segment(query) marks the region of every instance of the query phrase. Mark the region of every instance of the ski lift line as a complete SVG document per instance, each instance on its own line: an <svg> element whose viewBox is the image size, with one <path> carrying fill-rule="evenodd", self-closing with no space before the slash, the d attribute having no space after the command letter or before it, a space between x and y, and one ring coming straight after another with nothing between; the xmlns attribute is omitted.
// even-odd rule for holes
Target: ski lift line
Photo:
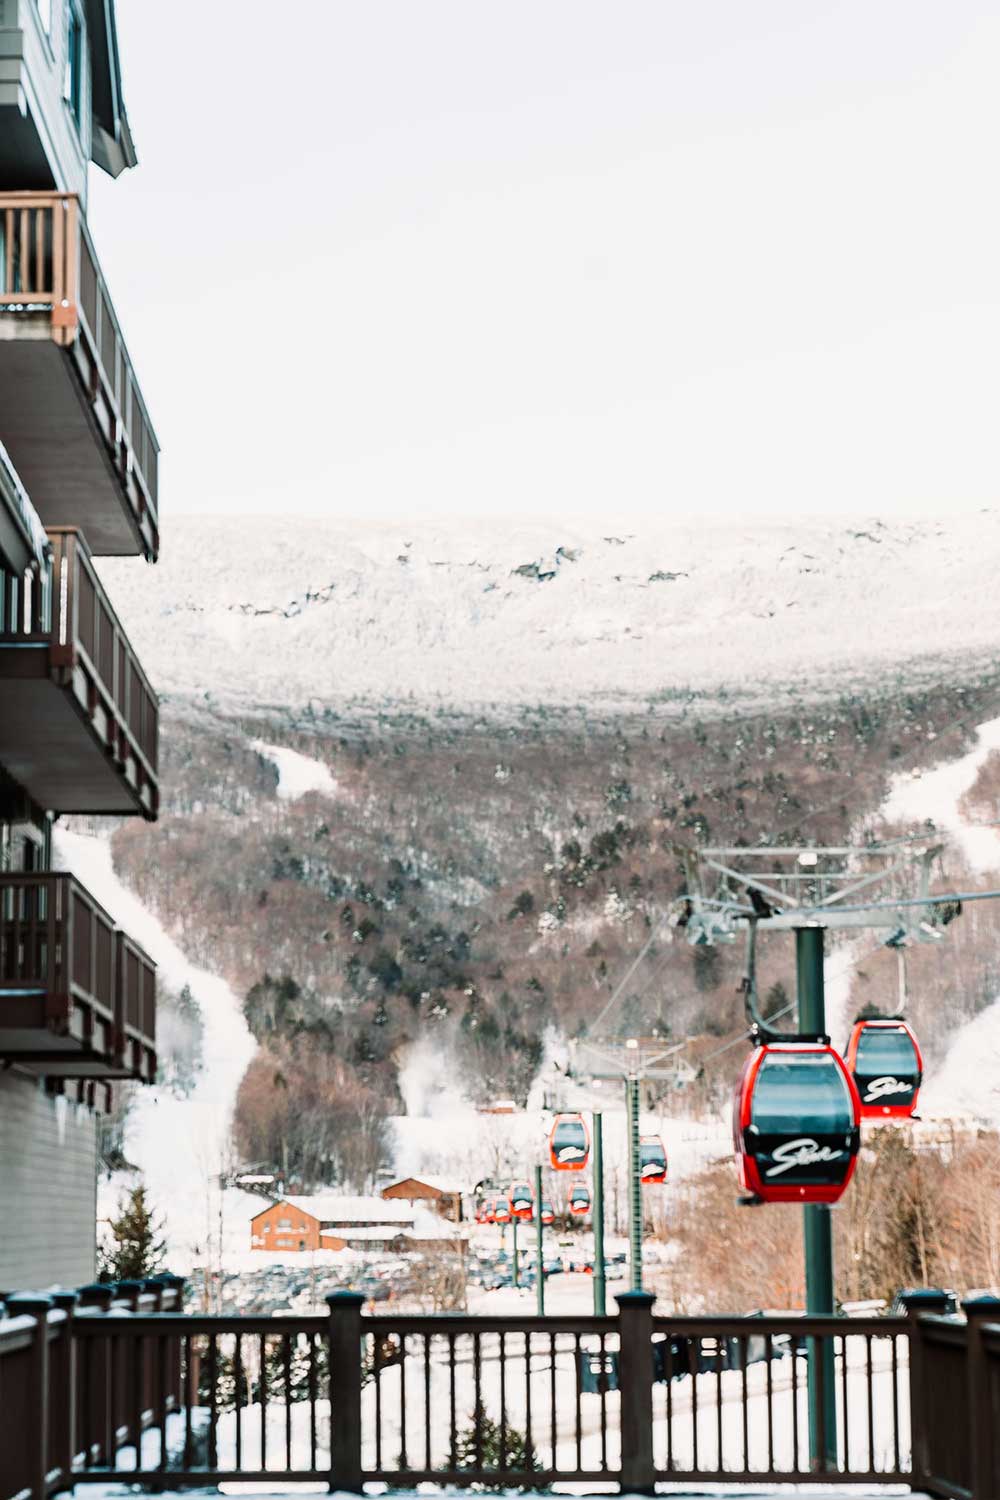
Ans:
<svg viewBox="0 0 1000 1500"><path fill-rule="evenodd" d="M598 1023L603 1022L613 1008L626 984L651 947L655 936L655 929L598 1018ZM773 845L769 848L714 846L701 851L708 855L749 857L773 853ZM856 851L844 846L801 846L789 846L788 852L797 854L812 853L823 855L845 854ZM913 832L887 841L881 847L888 849L899 847L928 838L926 833ZM807 810L806 817L817 817L843 805L843 797L842 793L825 804ZM969 730L970 726L966 718L958 716L938 730L939 737L955 729ZM800 815L772 831L772 840L788 829L801 826L803 819ZM675 844L675 852L683 859L698 855L697 849ZM752 908L734 908L734 915L756 915ZM941 899L985 899L977 895ZM968 826L1000 827L999 819L996 823ZM588 1025L583 1035L588 1035L591 1029ZM840 907L842 911L856 908ZM863 906L855 909L862 910L868 909Z"/></svg>
<svg viewBox="0 0 1000 1500"><path fill-rule="evenodd" d="M613 992L610 998L598 1016L591 1025L586 1027L583 1035L588 1035L592 1029L599 1027L606 1019L617 1003L629 981L644 959L659 935L662 921L653 928L640 951Z"/></svg>
<svg viewBox="0 0 1000 1500"><path fill-rule="evenodd" d="M709 1054L703 1061L707 1063L731 1049L745 1042L752 1035L752 1028L746 1028L740 1034ZM786 1015L793 1011L797 1003L793 1001L787 1005L772 1013L764 1018L765 1022L769 1023Z"/></svg>
<svg viewBox="0 0 1000 1500"><path fill-rule="evenodd" d="M848 962L828 977L828 982L834 982L850 971L879 953L888 945L884 943L880 943L857 958ZM745 1041L751 1034L752 1028L746 1028L745 1030L705 1057L703 1062L707 1063ZM787 1005L763 1018L767 1023L779 1019L795 1010L797 1002L793 1000Z"/></svg>

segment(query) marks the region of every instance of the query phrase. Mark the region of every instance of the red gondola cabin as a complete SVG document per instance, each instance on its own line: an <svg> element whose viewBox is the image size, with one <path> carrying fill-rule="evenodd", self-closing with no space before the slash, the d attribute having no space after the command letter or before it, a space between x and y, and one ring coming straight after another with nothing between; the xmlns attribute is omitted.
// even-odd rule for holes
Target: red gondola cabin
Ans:
<svg viewBox="0 0 1000 1500"><path fill-rule="evenodd" d="M544 1225L551 1225L554 1221L555 1216L553 1206L547 1201L543 1201L541 1205L541 1223Z"/></svg>
<svg viewBox="0 0 1000 1500"><path fill-rule="evenodd" d="M840 1198L853 1176L859 1147L861 1107L856 1087L840 1055L828 1044L798 1041L757 1046L746 1062L734 1099L734 1143L742 1188L757 1202L833 1203Z"/></svg>
<svg viewBox="0 0 1000 1500"><path fill-rule="evenodd" d="M510 1206L507 1198L503 1195L499 1195L494 1199L493 1210L493 1217L492 1222L499 1224L505 1224L510 1222L511 1216Z"/></svg>
<svg viewBox="0 0 1000 1500"><path fill-rule="evenodd" d="M915 1113L922 1076L922 1058L916 1038L910 1027L901 1020L872 1019L855 1021L847 1047L846 1062L859 1094L862 1118L909 1118Z"/></svg>
<svg viewBox="0 0 1000 1500"><path fill-rule="evenodd" d="M584 1169L588 1163L590 1146L588 1131L582 1116L578 1113L557 1114L550 1136L550 1161L554 1170L573 1171Z"/></svg>
<svg viewBox="0 0 1000 1500"><path fill-rule="evenodd" d="M520 1220L530 1220L533 1214L533 1195L531 1187L527 1182L515 1182L511 1187L509 1199L509 1217Z"/></svg>
<svg viewBox="0 0 1000 1500"><path fill-rule="evenodd" d="M668 1168L666 1152L659 1136L645 1136L640 1138L640 1174L643 1184L660 1184L666 1181Z"/></svg>
<svg viewBox="0 0 1000 1500"><path fill-rule="evenodd" d="M569 1211L571 1215L583 1216L590 1212L591 1204L590 1190L585 1183L577 1183L572 1189L569 1199Z"/></svg>

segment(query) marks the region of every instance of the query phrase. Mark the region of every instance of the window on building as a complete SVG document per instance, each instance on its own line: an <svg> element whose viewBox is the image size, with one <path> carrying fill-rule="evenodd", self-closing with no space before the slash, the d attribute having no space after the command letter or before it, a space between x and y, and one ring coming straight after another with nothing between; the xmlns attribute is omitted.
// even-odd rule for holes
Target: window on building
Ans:
<svg viewBox="0 0 1000 1500"><path fill-rule="evenodd" d="M289 1218L285 1218L278 1221L278 1228L284 1230L290 1230L292 1227L292 1223Z"/></svg>
<svg viewBox="0 0 1000 1500"><path fill-rule="evenodd" d="M83 72L84 51L83 46L83 19L76 0L67 0L66 10L67 20L67 43L64 85L64 97L70 108L79 130L82 122Z"/></svg>

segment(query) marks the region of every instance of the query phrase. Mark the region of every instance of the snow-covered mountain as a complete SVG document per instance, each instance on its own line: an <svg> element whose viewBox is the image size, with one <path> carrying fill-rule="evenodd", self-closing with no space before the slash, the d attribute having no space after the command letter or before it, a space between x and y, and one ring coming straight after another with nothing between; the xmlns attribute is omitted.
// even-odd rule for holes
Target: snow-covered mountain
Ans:
<svg viewBox="0 0 1000 1500"><path fill-rule="evenodd" d="M800 825L809 837L842 838L853 828L935 826L949 834L970 880L1000 869L994 814L1000 702L993 666L1000 634L1000 597L994 583L1000 512L933 522L789 521L572 528L558 523L381 523L167 518L162 564L103 560L100 570L150 676L164 698L162 823L119 827L112 852L102 838L62 833L56 850L160 962L163 998L187 985L205 1023L201 1070L184 1096L168 1080L135 1100L123 1146L169 1212L172 1257L183 1266L221 1236L233 1265L245 1252L249 1199L218 1184L231 1162L229 1125L241 1077L257 1046L244 1021L242 999L268 974L296 979L304 1018L340 1017L334 1051L408 1111L392 1128L395 1169L476 1176L484 1138L469 1083L507 1093L534 1067L529 1044L537 1028L569 1033L632 962L648 921L675 889L664 841L719 835L752 839ZM978 906L962 928L969 941L912 957L913 993L930 1060L926 1105L931 1114L1000 1119L994 916ZM629 999L641 1024L667 1024L722 1072L737 1066L741 1018L733 953L721 949L703 972L685 944L660 951ZM831 1024L842 1034L864 984L879 986L867 940L831 946L828 973ZM703 1118L649 1122L669 1136L678 1180L724 1148L712 1110ZM769 980L792 985L782 949ZM965 1084L971 1056L982 1061L974 1096Z"/></svg>
<svg viewBox="0 0 1000 1500"><path fill-rule="evenodd" d="M767 699L780 690L820 694L904 665L914 677L947 659L959 670L993 655L1000 636L1000 593L994 583L1000 551L1000 510L933 520L713 520L631 526L612 517L603 527L548 522L428 522L324 521L304 517L165 518L162 562L152 571L134 560L102 560L101 573L156 686L165 694L197 697L223 709L329 704L493 706L643 703L725 692L727 703Z"/></svg>

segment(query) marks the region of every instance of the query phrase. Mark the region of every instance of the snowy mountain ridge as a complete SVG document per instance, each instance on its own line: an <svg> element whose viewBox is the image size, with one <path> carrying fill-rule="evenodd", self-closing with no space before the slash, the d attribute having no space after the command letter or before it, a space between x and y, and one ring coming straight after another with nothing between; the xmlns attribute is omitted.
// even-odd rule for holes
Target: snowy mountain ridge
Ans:
<svg viewBox="0 0 1000 1500"><path fill-rule="evenodd" d="M151 572L134 560L102 560L99 568L155 687L168 696L206 701L220 709L300 707L310 703L482 709L520 704L631 706L725 696L726 702L765 700L778 688L810 697L837 690L896 666L920 677L948 661L956 671L992 655L1000 636L1000 597L995 587L995 559L1000 553L1000 511L931 520L805 519L574 525L554 521L378 522L286 517L166 519L162 562Z"/></svg>

